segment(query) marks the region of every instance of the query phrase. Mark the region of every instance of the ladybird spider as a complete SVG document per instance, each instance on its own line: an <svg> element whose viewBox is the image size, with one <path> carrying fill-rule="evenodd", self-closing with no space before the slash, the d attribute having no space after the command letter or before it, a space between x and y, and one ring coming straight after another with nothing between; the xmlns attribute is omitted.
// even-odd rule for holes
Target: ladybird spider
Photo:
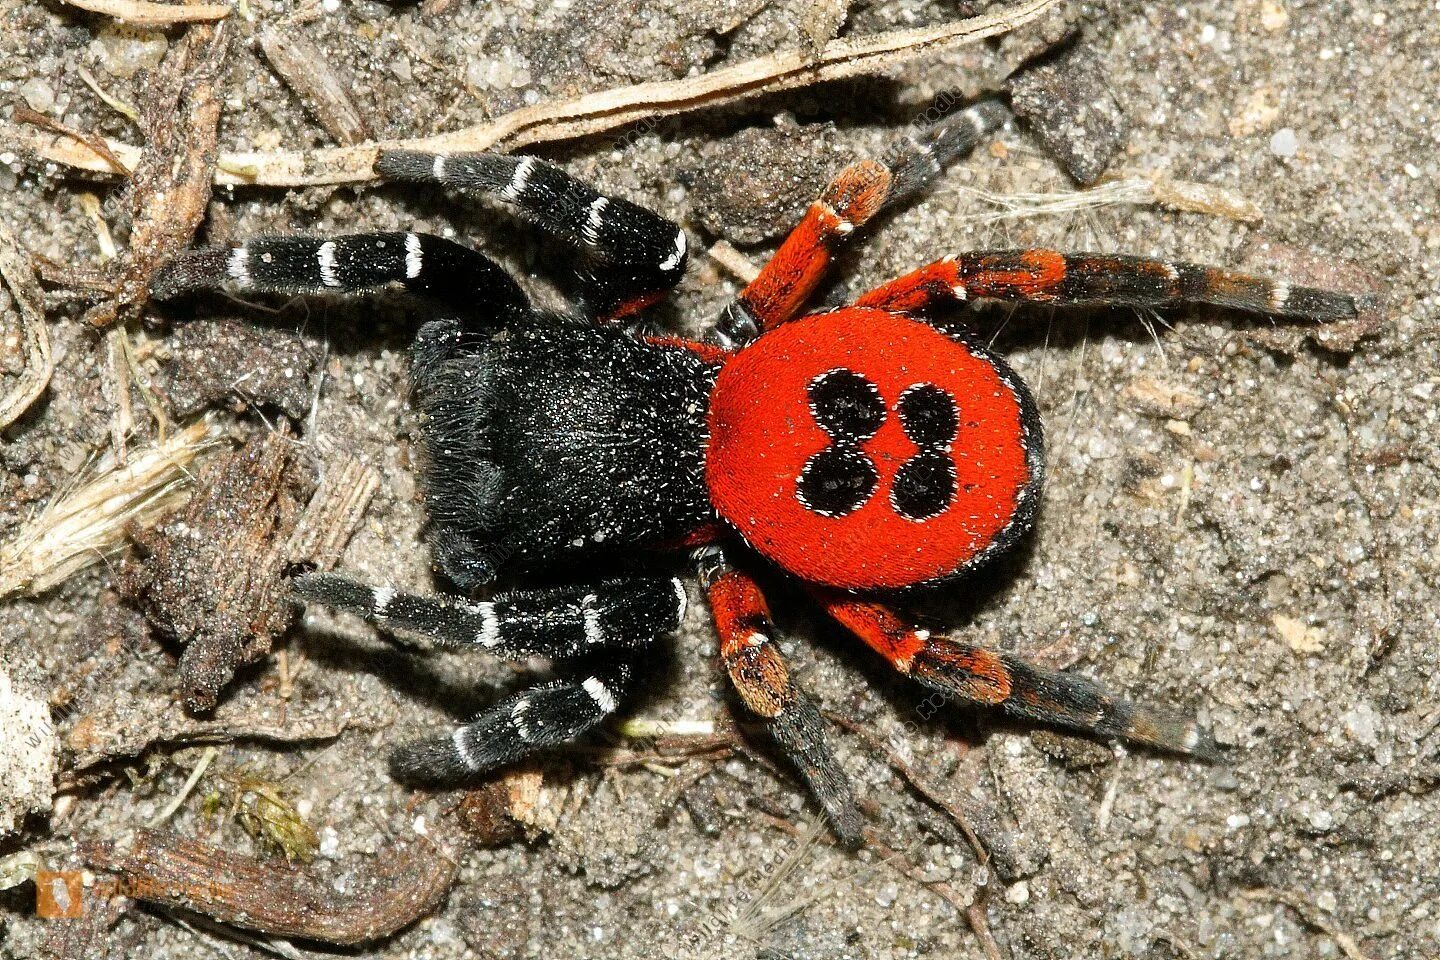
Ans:
<svg viewBox="0 0 1440 960"><path fill-rule="evenodd" d="M660 299L685 271L687 236L677 225L634 203L604 196L532 156L384 152L376 170L390 179L488 192L579 252L583 325L539 312L500 266L466 246L417 232L259 239L232 248L191 251L166 267L154 284L157 297L218 286L286 293L360 291L395 282L438 305L412 345L413 380L425 417L427 501L436 568L462 593L421 597L325 574L297 578L296 595L426 636L443 648L477 648L511 660L540 655L556 661L558 678L515 694L449 734L400 747L393 756L396 775L414 782L454 782L498 767L593 728L635 691L648 647L681 623L687 593L678 579L636 575L472 599L501 573L560 567L579 558L649 547L693 550L698 576L711 604L723 665L744 703L789 756L843 840L856 843L862 823L849 784L828 747L818 711L789 677L762 593L726 550L738 542L800 580L819 606L903 674L966 703L994 706L1010 716L1205 757L1215 748L1208 734L1188 718L1114 697L1090 680L913 627L885 603L908 588L952 582L1007 548L1031 526L1045 464L1037 408L1021 378L971 336L926 321L931 309L971 299L1158 307L1195 303L1318 321L1355 316L1352 297L1183 263L1036 250L967 253L944 258L827 312L801 314L837 249L882 208L913 195L1005 121L1004 107L986 101L906 138L888 163L858 161L834 178L760 273L721 314L707 342L634 333L610 324Z"/></svg>

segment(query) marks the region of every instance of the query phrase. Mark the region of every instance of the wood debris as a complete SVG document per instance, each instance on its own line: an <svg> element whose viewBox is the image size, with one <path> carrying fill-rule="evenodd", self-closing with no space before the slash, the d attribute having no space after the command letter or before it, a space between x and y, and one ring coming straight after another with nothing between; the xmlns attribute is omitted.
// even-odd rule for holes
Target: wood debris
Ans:
<svg viewBox="0 0 1440 960"><path fill-rule="evenodd" d="M468 833L482 846L500 846L514 841L523 836L526 826L535 822L544 782L543 773L537 767L525 766L505 772L474 789L467 791L456 808L457 817Z"/></svg>
<svg viewBox="0 0 1440 960"><path fill-rule="evenodd" d="M63 0L71 5L92 12L110 16L125 23L141 26L163 26L189 22L214 21L228 17L233 10L229 5L214 3L163 3L150 0Z"/></svg>
<svg viewBox="0 0 1440 960"><path fill-rule="evenodd" d="M108 169L118 162L130 170L127 201L131 223L129 247L104 268L112 287L109 297L86 312L85 319L91 326L102 327L134 318L149 299L149 282L158 267L189 246L206 212L217 155L217 138L221 104L217 86L227 46L225 25L192 26L169 52L154 77L141 111L141 123L149 143L144 149L102 159Z"/></svg>
<svg viewBox="0 0 1440 960"><path fill-rule="evenodd" d="M332 878L323 876L312 867L237 854L212 845L162 832L140 831L128 846L93 841L81 843L81 855L94 869L115 873L118 889L134 899L156 905L193 911L206 917L271 936L308 939L334 945L353 946L377 941L409 926L440 907L456 877L458 867L428 840L398 841L349 868L345 892L338 892Z"/></svg>
<svg viewBox="0 0 1440 960"><path fill-rule="evenodd" d="M0 223L0 275L8 289L14 310L6 310L0 299L0 385L9 384L0 395L0 430L15 421L45 391L53 372L53 362L43 308L43 294L27 259L10 230Z"/></svg>
<svg viewBox="0 0 1440 960"><path fill-rule="evenodd" d="M0 598L16 593L39 594L122 549L129 533L147 528L186 499L190 466L200 454L222 442L224 433L217 421L204 417L166 439L130 451L126 464L120 465L114 451L102 458L82 481L56 497L11 540L0 545Z"/></svg>
<svg viewBox="0 0 1440 960"><path fill-rule="evenodd" d="M371 182L377 178L373 167L379 151L397 149L443 152L506 150L590 135L656 118L724 105L766 94L887 71L923 55L937 53L997 36L1033 21L1058 4L1060 0L1025 0L995 12L952 23L830 41L816 55L799 48L748 60L693 77L632 85L544 103L516 110L482 124L432 136L309 151L221 153L215 169L216 184L285 186L289 187ZM110 165L91 150L64 136L24 136L22 147L48 161L100 173L112 173ZM136 146L107 140L108 148L125 164L140 156Z"/></svg>
<svg viewBox="0 0 1440 960"><path fill-rule="evenodd" d="M174 518L135 539L143 557L133 557L122 567L121 592L139 604L153 624L185 646L179 665L179 685L187 708L193 712L209 712L239 666L260 660L295 619L285 573L298 564L334 564L379 483L372 470L346 460L337 465L337 475L316 488L300 460L300 448L283 433L263 433L235 452L212 463L200 477L195 496Z"/></svg>
<svg viewBox="0 0 1440 960"><path fill-rule="evenodd" d="M340 143L348 145L358 144L370 138L370 133L362 115L350 94L351 83L339 74L333 62L314 44L299 32L269 24L258 33L259 45L270 65L324 129Z"/></svg>

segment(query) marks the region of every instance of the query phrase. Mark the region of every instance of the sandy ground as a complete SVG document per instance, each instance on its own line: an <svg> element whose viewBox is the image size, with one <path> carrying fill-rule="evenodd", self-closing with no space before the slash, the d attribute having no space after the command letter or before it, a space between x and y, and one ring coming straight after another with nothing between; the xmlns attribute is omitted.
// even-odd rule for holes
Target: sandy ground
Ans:
<svg viewBox="0 0 1440 960"><path fill-rule="evenodd" d="M456 828L455 794L415 794L388 779L384 747L468 714L518 680L515 669L483 659L396 654L358 622L315 613L283 643L292 684L282 684L276 654L240 673L216 719L278 725L292 742L224 742L211 771L249 769L280 780L321 842L312 868L337 888L393 836L434 835L460 864L459 879L440 912L360 954L377 957L981 957L982 947L957 908L989 880L988 925L1007 957L1432 957L1440 955L1440 697L1432 546L1440 532L1435 422L1440 116L1435 94L1440 30L1434 0L1341 3L1244 0L1068 3L1130 127L1112 168L1223 186L1264 210L1260 225L1133 204L996 221L975 191L1051 193L1075 188L1033 133L1015 124L869 237L824 296L837 303L946 250L1041 243L1244 266L1380 277L1391 296L1382 330L1346 353L1290 341L1220 310L1180 311L1146 323L1129 311L978 313L975 320L1035 388L1048 429L1050 477L1038 530L1003 568L956 591L954 625L987 641L1093 675L1123 693L1196 711L1227 748L1225 764L1209 766L1055 737L954 709L937 712L778 583L773 597L797 674L823 706L858 722L984 823L997 860L987 873L952 823L917 796L861 738L836 730L833 740L869 804L874 829L913 869L872 849L848 855L808 828L816 814L795 783L746 758L616 768L594 751L565 751L543 762L542 817L528 840L484 849ZM689 73L803 43L796 24L823 22L825 3L686 0L671 6L456 2L445 11L348 1L307 7L252 0L222 81L221 149L321 146L331 141L257 53L259 27L283 22L325 50L377 137L456 128L546 97ZM576 174L684 222L698 241L734 240L759 262L826 172L881 146L940 93L993 91L1047 34L1046 30L919 61L895 77L785 95L538 150ZM310 301L261 311L214 297L198 308L302 340L327 373L309 440L319 448L356 452L382 474L384 485L339 566L368 580L429 588L403 352L414 325L401 304ZM61 767L188 723L172 692L176 652L113 603L114 570L101 564L41 597L0 601L0 656L18 691L55 704ZM132 102L166 35L137 38L60 4L0 0L0 118L18 102L72 125L134 140L138 134L80 80L83 67L114 97ZM484 202L391 187L222 190L211 207L209 237L418 228L466 238L545 287L533 238ZM111 441L100 341L64 306L50 313L57 369L46 398L0 442L0 541ZM120 764L1 842L0 856L29 848L54 867L73 862L77 840L125 837L175 797L204 748L173 744ZM0 151L0 219L29 249L79 266L98 264L97 232L80 195L107 190ZM706 611L696 603L634 717L710 720L728 715ZM276 955L137 907L114 930L113 956L186 957ZM657 322L692 330L736 291L736 279L702 254ZM853 6L844 31L857 34L965 16L967 3L878 0ZM0 896L0 955L39 956L50 933L27 883ZM249 854L255 847L233 819L203 812L213 772L168 821L175 831ZM158 312L132 334L164 354L189 317ZM154 428L136 397L137 444ZM100 212L124 236L112 198Z"/></svg>

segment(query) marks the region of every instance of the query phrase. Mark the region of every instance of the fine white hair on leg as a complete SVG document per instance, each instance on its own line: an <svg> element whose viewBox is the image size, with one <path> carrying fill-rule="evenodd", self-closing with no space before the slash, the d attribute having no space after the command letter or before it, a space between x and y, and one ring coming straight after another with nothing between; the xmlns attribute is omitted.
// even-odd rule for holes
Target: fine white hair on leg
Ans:
<svg viewBox="0 0 1440 960"><path fill-rule="evenodd" d="M522 698L515 703L511 711L511 722L522 739L529 740L531 731L525 719L530 706L529 700Z"/></svg>
<svg viewBox="0 0 1440 960"><path fill-rule="evenodd" d="M373 589L371 614L374 619L379 620L386 619L389 604L393 601L396 595L396 590L392 587L377 587Z"/></svg>
<svg viewBox="0 0 1440 960"><path fill-rule="evenodd" d="M460 727L455 729L452 735L452 742L456 750L462 761L469 768L473 770L477 768L473 755L463 739L466 732L465 727Z"/></svg>
<svg viewBox="0 0 1440 960"><path fill-rule="evenodd" d="M1278 283L1273 287L1270 298L1270 302L1273 309L1277 310L1283 310L1287 304L1291 294L1291 290L1288 284L1282 283Z"/></svg>
<svg viewBox="0 0 1440 960"><path fill-rule="evenodd" d="M683 622L688 606L688 595L682 581L678 578L672 578L672 585L677 597L677 611L676 618L677 622Z"/></svg>
<svg viewBox="0 0 1440 960"><path fill-rule="evenodd" d="M583 686L604 714L609 714L615 711L617 704L614 696L601 680L592 676L583 681Z"/></svg>
<svg viewBox="0 0 1440 960"><path fill-rule="evenodd" d="M604 212L609 204L609 200L602 196L597 198L589 205L587 221L582 230L582 236L586 243L592 246L598 245L599 239L599 233L604 221Z"/></svg>
<svg viewBox="0 0 1440 960"><path fill-rule="evenodd" d="M481 618L481 626L476 635L476 642L487 648L492 648L501 642L499 621L492 602L482 602L474 605L473 611Z"/></svg>
<svg viewBox="0 0 1440 960"><path fill-rule="evenodd" d="M407 279L413 279L419 276L422 271L423 261L421 244L419 236L414 233L406 233L405 238L405 252L406 274Z"/></svg>
<svg viewBox="0 0 1440 960"><path fill-rule="evenodd" d="M663 271L669 271L676 268L687 252L688 242L685 232L681 230L676 232L675 241L675 249L672 254L659 264L659 269Z"/></svg>
<svg viewBox="0 0 1440 960"><path fill-rule="evenodd" d="M251 282L248 263L249 259L249 251L244 247L237 247L230 252L226 268L228 276L239 284L248 286Z"/></svg>
<svg viewBox="0 0 1440 960"><path fill-rule="evenodd" d="M513 202L523 193L536 163L536 159L527 156L519 162L510 181L501 193L502 198Z"/></svg>
<svg viewBox="0 0 1440 960"><path fill-rule="evenodd" d="M600 610L594 605L599 601L594 593L584 595L581 601L581 607L585 640L590 644L597 644L603 642L605 637L600 618Z"/></svg>
<svg viewBox="0 0 1440 960"><path fill-rule="evenodd" d="M340 285L336 270L337 266L336 257L336 243L328 240L319 247L317 258L322 285L329 287L336 287Z"/></svg>

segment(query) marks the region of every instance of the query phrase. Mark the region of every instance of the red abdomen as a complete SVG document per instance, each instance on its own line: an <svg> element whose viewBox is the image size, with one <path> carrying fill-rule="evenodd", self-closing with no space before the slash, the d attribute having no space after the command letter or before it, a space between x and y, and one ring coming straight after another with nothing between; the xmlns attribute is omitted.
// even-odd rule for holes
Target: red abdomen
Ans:
<svg viewBox="0 0 1440 960"><path fill-rule="evenodd" d="M1006 546L1027 528L1038 498L1043 469L1042 437L1034 405L1022 381L1000 360L969 339L946 334L916 320L878 310L854 307L798 319L767 333L734 356L720 371L710 400L706 481L715 510L764 556L806 581L852 589L898 588L943 579L962 573Z"/></svg>

